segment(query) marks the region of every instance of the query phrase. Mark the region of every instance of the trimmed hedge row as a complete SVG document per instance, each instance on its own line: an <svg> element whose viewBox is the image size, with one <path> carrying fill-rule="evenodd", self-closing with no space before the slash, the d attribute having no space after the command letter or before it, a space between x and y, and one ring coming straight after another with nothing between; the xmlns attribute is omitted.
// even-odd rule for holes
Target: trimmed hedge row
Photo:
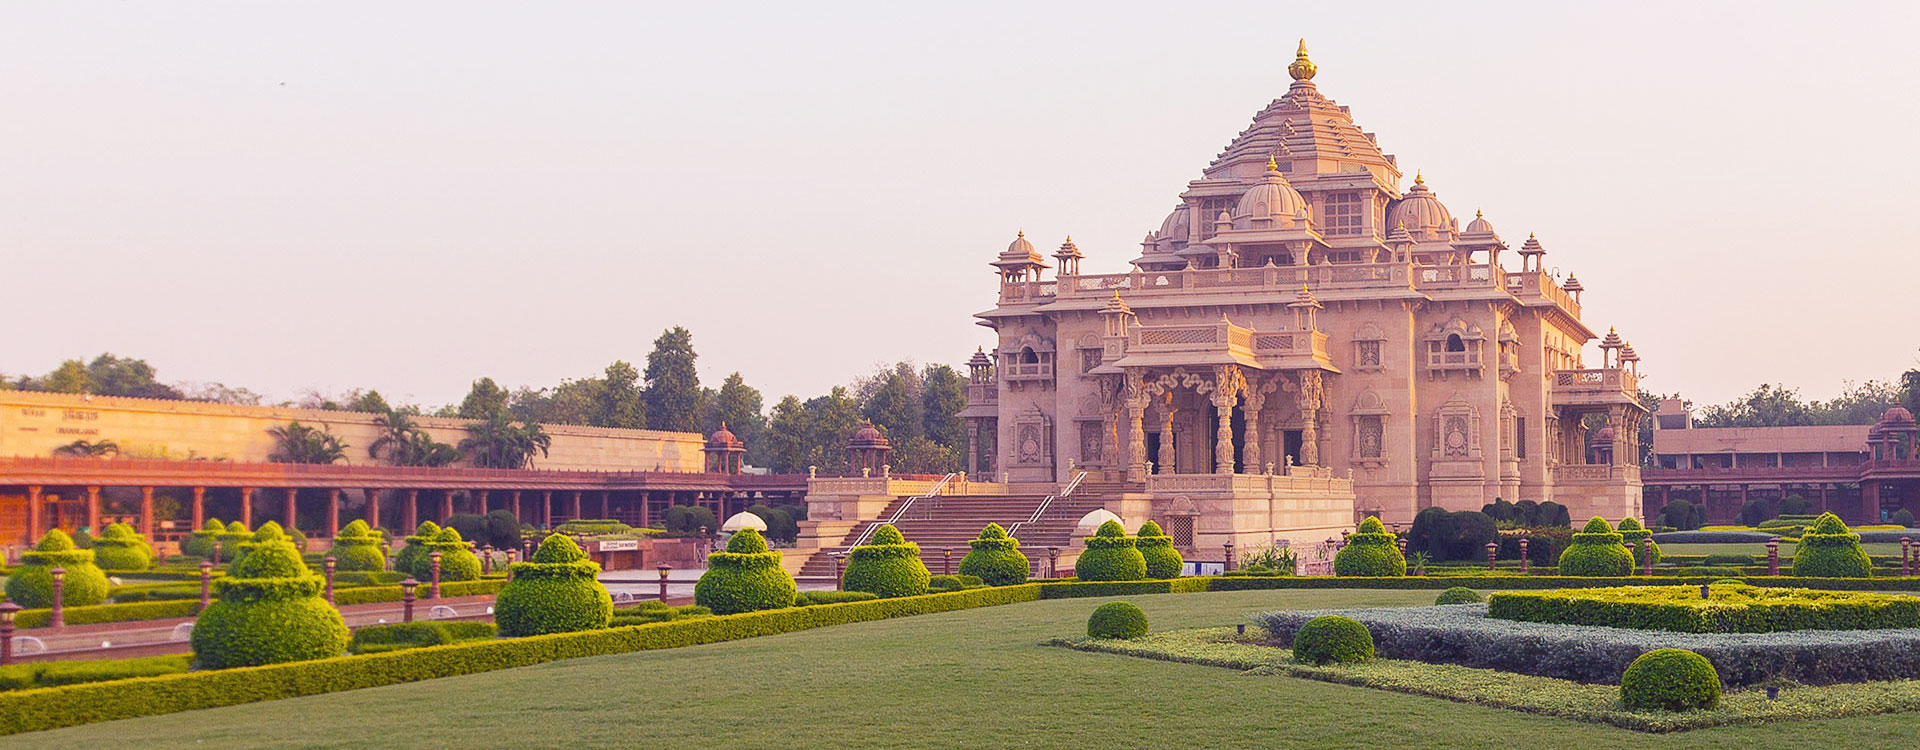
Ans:
<svg viewBox="0 0 1920 750"><path fill-rule="evenodd" d="M1920 627L1920 598L1901 595L1764 588L1744 585L1726 584L1711 587L1712 599L1702 599L1696 587L1628 587L1535 592L1503 592L1494 594L1489 601L1489 617L1508 620L1696 633L1767 632L1809 629L1854 630Z"/></svg>
<svg viewBox="0 0 1920 750"><path fill-rule="evenodd" d="M0 733L17 733L106 721L372 687L539 664L564 659L707 644L843 624L1033 601L1041 597L1039 583L938 594L762 611L607 629L464 643L371 654L0 693Z"/></svg>

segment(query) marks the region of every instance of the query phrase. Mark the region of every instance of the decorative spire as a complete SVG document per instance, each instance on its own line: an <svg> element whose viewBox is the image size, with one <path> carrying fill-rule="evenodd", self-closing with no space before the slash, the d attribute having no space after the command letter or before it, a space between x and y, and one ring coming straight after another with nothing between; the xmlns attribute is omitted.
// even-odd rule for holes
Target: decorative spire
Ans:
<svg viewBox="0 0 1920 750"><path fill-rule="evenodd" d="M1424 185L1423 171L1417 170L1416 174L1415 185Z"/></svg>
<svg viewBox="0 0 1920 750"><path fill-rule="evenodd" d="M1273 155L1269 155L1269 160L1266 167L1267 171L1274 172L1278 171L1277 159Z"/></svg>
<svg viewBox="0 0 1920 750"><path fill-rule="evenodd" d="M1317 71L1317 65L1308 58L1308 51L1303 38L1301 39L1298 48L1295 60L1288 67L1289 74L1295 81L1310 81L1315 75Z"/></svg>

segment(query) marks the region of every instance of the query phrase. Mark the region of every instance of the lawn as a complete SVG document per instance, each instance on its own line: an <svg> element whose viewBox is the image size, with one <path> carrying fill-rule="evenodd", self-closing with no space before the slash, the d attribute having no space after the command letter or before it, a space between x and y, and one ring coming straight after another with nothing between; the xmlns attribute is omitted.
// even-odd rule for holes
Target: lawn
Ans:
<svg viewBox="0 0 1920 750"><path fill-rule="evenodd" d="M1246 676L1218 668L1072 651L1040 645L1046 638L1083 633L1085 617L1104 600L1072 598L841 626L690 648L598 657L404 685L85 726L0 739L0 747L109 747L133 742L144 750L187 747L350 748L377 746L516 748L557 746L736 747L1257 747L1376 748L1396 746L1537 748L1662 746L1686 748L1893 747L1920 730L1920 713L1699 730L1657 740L1628 730L1308 680ZM1259 609L1408 605L1432 601L1432 591L1295 591L1132 596L1161 628L1233 624Z"/></svg>

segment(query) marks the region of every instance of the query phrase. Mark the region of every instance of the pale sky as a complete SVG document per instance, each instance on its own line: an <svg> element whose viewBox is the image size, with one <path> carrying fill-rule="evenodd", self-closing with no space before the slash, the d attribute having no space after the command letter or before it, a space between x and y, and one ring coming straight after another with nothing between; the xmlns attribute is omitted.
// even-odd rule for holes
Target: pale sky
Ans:
<svg viewBox="0 0 1920 750"><path fill-rule="evenodd" d="M1321 70L1315 81L1465 222L1480 207L1512 246L1538 232L1549 267L1579 274L1591 328L1617 327L1643 357L1644 386L1711 404L1773 380L1825 399L1847 380L1891 377L1919 363L1920 331L1908 317L1915 276L1920 3L1817 3L1330 3L838 4L379 2L6 2L0 12L0 296L14 315L0 338L0 373L44 373L63 359L107 351L148 359L166 380L217 380L280 397L365 386L430 406L457 400L476 376L533 386L596 373L616 357L639 362L664 327L691 328L707 384L736 369L769 397L815 395L895 359L959 364L991 335L970 317L994 304L993 258L1021 228L1047 253L1071 233L1093 272L1119 272L1207 162L1289 83L1285 67L1303 36Z"/></svg>

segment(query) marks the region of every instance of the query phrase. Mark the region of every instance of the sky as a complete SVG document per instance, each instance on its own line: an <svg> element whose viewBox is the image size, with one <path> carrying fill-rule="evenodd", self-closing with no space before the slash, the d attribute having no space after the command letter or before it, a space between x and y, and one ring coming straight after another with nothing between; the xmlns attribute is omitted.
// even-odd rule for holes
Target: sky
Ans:
<svg viewBox="0 0 1920 750"><path fill-rule="evenodd" d="M596 374L615 358L640 363L663 328L690 328L708 385L737 370L768 397L816 395L894 360L959 364L992 336L970 316L993 306L997 285L989 262L1022 229L1046 252L1072 234L1089 273L1121 272L1185 186L1289 81L1285 68L1303 37L1320 69L1315 81L1464 221L1480 208L1512 245L1537 232L1550 270L1579 274L1588 326L1619 329L1642 357L1643 387L1714 404L1774 381L1819 398L1920 365L1920 328L1910 324L1915 238L1920 3L1373 3L1363 13L1344 3L879 3L121 2L0 0L0 301L14 312L0 334L0 374L36 374L103 351L148 359L167 381L217 381L283 398L364 388L430 406L457 401L476 377L535 387Z"/></svg>

